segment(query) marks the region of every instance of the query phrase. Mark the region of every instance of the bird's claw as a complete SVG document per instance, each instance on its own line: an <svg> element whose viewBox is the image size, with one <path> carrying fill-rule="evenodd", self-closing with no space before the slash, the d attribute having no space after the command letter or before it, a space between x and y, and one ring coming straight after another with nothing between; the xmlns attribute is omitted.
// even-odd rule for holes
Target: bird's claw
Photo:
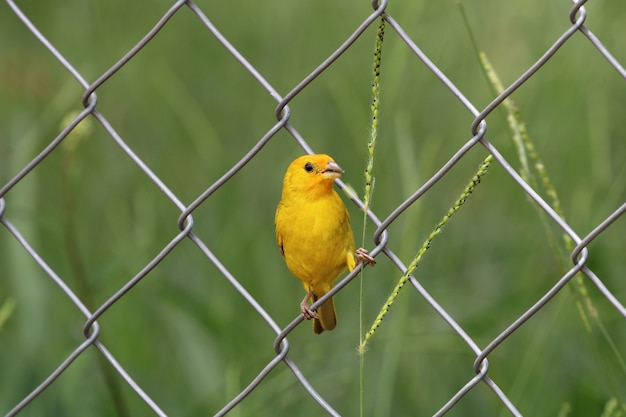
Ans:
<svg viewBox="0 0 626 417"><path fill-rule="evenodd" d="M375 259L369 255L366 249L362 248L358 248L355 252L355 257L357 261L357 263L361 263L366 264L372 266L374 266L376 263Z"/></svg>
<svg viewBox="0 0 626 417"><path fill-rule="evenodd" d="M319 319L319 315L314 311L310 308L307 301L303 301L300 305L301 311L303 315L303 317L307 320L315 319Z"/></svg>

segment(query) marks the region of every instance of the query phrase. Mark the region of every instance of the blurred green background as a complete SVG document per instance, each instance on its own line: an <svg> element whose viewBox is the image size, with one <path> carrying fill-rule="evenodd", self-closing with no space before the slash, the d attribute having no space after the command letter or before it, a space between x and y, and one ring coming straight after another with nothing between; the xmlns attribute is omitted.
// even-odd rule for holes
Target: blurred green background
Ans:
<svg viewBox="0 0 626 417"><path fill-rule="evenodd" d="M134 151L186 205L190 203L244 155L275 123L275 102L224 49L189 10L184 7L140 53L97 90L99 110ZM244 388L273 357L274 333L192 242L186 240L99 319L102 342L154 401L171 416L213 415ZM57 149L7 194L5 214L53 270L94 310L143 268L177 233L178 210L120 149L94 119L91 132L71 149ZM565 272L548 235L561 247L561 230L541 220L539 210L496 162L481 184L432 246L414 275L482 348L541 297ZM568 223L583 237L626 199L625 82L580 33L573 36L544 68L513 95L562 203ZM591 284L586 285L600 319L587 328L579 312L575 286L568 286L489 356L489 374L525 416L600 416L611 397L626 404L626 321ZM194 231L281 327L296 318L303 289L284 265L274 241L273 218L285 168L303 150L283 130L240 172L193 212ZM373 209L382 219L425 181L470 137L471 115L422 64L390 28L383 47L382 88ZM370 344L364 366L364 416L431 416L472 377L474 354L410 286L406 286ZM84 317L3 227L0 232L0 411L5 414L44 379L82 342ZM214 2L199 0L196 4L283 96L336 49L371 12L370 1ZM81 107L81 87L3 3L0 16L0 186L5 184L49 143ZM291 102L291 122L315 151L331 154L346 171L345 181L361 193L369 134L374 24L343 56ZM172 4L168 2L82 1L45 2L19 1L26 15L89 82L93 82L140 40ZM516 79L568 28L569 1L463 1L475 39L507 86ZM359 284L357 279L336 296L339 328L316 337L307 322L289 334L290 356L321 395L343 416L359 415ZM490 103L494 95L483 74L456 1L390 3L388 12L479 109ZM28 416L78 416L151 415L149 408L102 362L96 349L89 349L19 415ZM487 151L477 146L389 228L389 247L407 263L471 178ZM324 413L285 366L280 364L230 416L318 416ZM623 218L590 244L589 265L622 303L626 302ZM588 25L620 62L626 62L624 46L626 3L599 0L588 3ZM363 289L364 327L369 327L401 274L382 256L375 268L365 269ZM491 390L481 383L447 414L451 416L497 416L509 414ZM503 108L488 116L488 138L515 167L519 165ZM362 243L362 214L349 203L357 245ZM370 224L364 246L373 247Z"/></svg>

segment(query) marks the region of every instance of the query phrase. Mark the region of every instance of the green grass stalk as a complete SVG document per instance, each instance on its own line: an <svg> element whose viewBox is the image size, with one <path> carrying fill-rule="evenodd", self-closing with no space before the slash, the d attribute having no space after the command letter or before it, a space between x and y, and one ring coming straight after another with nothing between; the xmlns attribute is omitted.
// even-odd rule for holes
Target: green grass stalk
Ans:
<svg viewBox="0 0 626 417"><path fill-rule="evenodd" d="M520 172L522 178L535 188L543 190L551 206L563 220L565 217L558 194L536 149L514 100L507 98L502 103L507 113L507 120L512 133L512 138L516 146L521 167ZM622 370L626 375L626 362L617 345L599 317L598 311L588 292L583 274L578 273L569 287L574 295L576 307L584 327L589 334L593 333L592 323L595 325L613 352ZM571 238L565 234L561 235L562 244L558 244L558 239L551 230L547 217L543 211L539 210L539 215L548 239L557 259L560 263L563 271L567 271L570 267L568 254L574 250L574 244ZM504 89L499 77L489 61L485 53L479 51L479 60L496 94L500 94ZM599 346L595 348L599 351Z"/></svg>
<svg viewBox="0 0 626 417"><path fill-rule="evenodd" d="M368 160L365 172L364 205L363 223L362 230L362 247L365 243L365 237L367 222L367 215L370 207L373 194L374 182L373 170L379 113L380 89L380 74L382 51L385 27L385 14L383 13L380 19L374 51L372 92L371 113L371 122L370 137L368 143ZM359 404L360 416L363 417L364 413L364 359L365 351L359 348ZM361 346L363 338L363 278L360 279L359 326L359 340Z"/></svg>
<svg viewBox="0 0 626 417"><path fill-rule="evenodd" d="M434 239L439 236L443 228L448 222L453 215L457 213L480 182L482 178L487 172L492 159L492 155L488 155L484 160L476 173L461 194L428 237L423 243L416 255L392 291L386 302L363 339L360 347L360 351L364 351L369 341L380 326L384 318L397 298L402 288L408 281L412 273L419 265L428 249L429 249Z"/></svg>
<svg viewBox="0 0 626 417"><path fill-rule="evenodd" d="M77 148L81 142L89 139L93 128L91 118L86 118L65 138L61 145L64 159L62 175L63 188L64 215L63 226L65 233L65 247L70 267L75 280L77 294L89 309L93 311L96 305L93 292L87 278L87 271L85 267L75 221L77 208L75 198L75 179L79 177L81 168L76 162L76 156ZM105 385L111 396L111 400L118 416L123 417L132 415L123 395L123 390L118 377L104 356L98 354L98 363L103 376ZM79 113L75 112L67 115L62 122L60 128L62 129L74 119Z"/></svg>

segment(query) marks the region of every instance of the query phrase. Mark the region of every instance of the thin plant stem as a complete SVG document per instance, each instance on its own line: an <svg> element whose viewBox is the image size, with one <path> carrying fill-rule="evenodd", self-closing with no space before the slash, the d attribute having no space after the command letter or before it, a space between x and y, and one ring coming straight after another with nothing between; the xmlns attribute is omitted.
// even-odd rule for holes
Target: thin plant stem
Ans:
<svg viewBox="0 0 626 417"><path fill-rule="evenodd" d="M487 172L492 159L492 155L488 155L484 160L476 173L461 194L424 242L414 258L407 268L404 274L400 279L393 290L376 318L361 343L360 350L364 351L368 342L374 335L376 331L380 326L384 318L397 298L402 288L409 280L413 272L419 265L428 249L429 249L434 239L439 236L443 228L448 222L454 214L456 214L473 192L483 177Z"/></svg>
<svg viewBox="0 0 626 417"><path fill-rule="evenodd" d="M380 74L382 51L385 27L385 14L383 13L380 19L374 51L372 92L371 113L371 122L370 137L368 143L368 160L365 172L364 207L362 234L362 247L365 243L365 237L367 222L367 215L370 207L373 194L374 184L374 178L373 173L376 139L377 139L379 112L380 90ZM365 350L359 349L359 402L360 416L364 417L364 362ZM363 339L363 325L364 321L363 316L363 275L360 282L359 323L359 338L360 346Z"/></svg>

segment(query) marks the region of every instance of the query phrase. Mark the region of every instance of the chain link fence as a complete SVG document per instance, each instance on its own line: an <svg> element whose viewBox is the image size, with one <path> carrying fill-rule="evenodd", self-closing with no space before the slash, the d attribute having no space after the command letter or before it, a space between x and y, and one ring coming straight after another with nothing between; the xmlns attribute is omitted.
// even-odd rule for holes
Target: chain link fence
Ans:
<svg viewBox="0 0 626 417"><path fill-rule="evenodd" d="M57 351L55 369L38 371L49 372L42 380L29 379L29 392L21 392L21 401L12 405L0 399L1 411L8 416L28 415L34 404L54 391L66 373L84 366L85 361L100 362L110 379L125 382L139 400L157 415L164 416L171 413L160 399L151 394L155 384L144 375L138 377L133 371L135 365L119 358L115 350L106 342L115 336L116 329L108 329L102 322L120 306L129 294L143 291L143 280L149 280L149 273L169 260L177 250L191 250L190 241L238 294L238 303L244 300L264 322L265 330L274 332L274 355L239 388L231 390L218 411L213 403L200 410L189 411L187 415L219 415L236 414L255 392L276 383L267 376L287 367L301 386L317 404L302 405L302 415L319 415L323 412L338 416L337 399L331 400L319 390L318 376L302 369L303 358L293 353L294 345L289 339L295 329L304 323L300 315L286 326L280 325L281 320L269 312L267 303L261 303L249 288L249 280L231 271L235 266L228 266L221 259L219 247L226 247L226 251L243 251L236 247L229 247L229 240L213 241L209 234L202 237L196 231L203 218L197 214L203 206L209 205L213 197L259 155L264 147L280 140L281 135L290 135L305 152L327 152L303 138L297 129L290 104L302 94L314 89L315 81L329 72L338 71L340 58L349 53L365 32L369 41L384 12L387 26L386 37L400 41L409 58L425 66L445 89L460 102L472 121L466 125L472 136L451 153L449 159L433 170L429 178L411 190L410 196L384 215L375 209L367 216L376 229L368 235L374 243L369 252L378 258L379 267L387 261L401 276L407 269L407 263L394 247L395 232L390 231L422 197L476 149L493 155L495 165L503 169L510 180L509 186L521 189L541 212L547 228L555 228L572 243L568 256L571 261L564 273L551 271L551 286L536 297L536 301L530 304L487 340L477 341L455 317L459 312L452 313L438 297L431 295L417 275L410 275L409 288L431 307L455 334L455 339L472 352L474 364L466 363L472 371L442 403L426 405L433 415L453 414L462 415L467 404L464 399L486 386L490 392L489 396L499 401L500 407L493 406L492 410L503 410L503 414L523 415L528 401L511 395L513 382L490 370L489 361L508 340L514 339L527 321L544 309L577 277L599 292L598 303L609 306L619 317L618 327L625 328L626 309L623 303L626 288L622 280L616 280L607 272L609 280L601 272L615 270L600 264L592 266L589 261L593 256L592 246L612 230L619 234L616 222L626 210L626 203L617 204L597 222L590 232L585 232L564 220L552 199L542 197L539 190L518 172L502 150L488 140L487 117L504 108L507 99L551 63L561 48L575 40L581 49L580 39L585 41L585 54L600 54L613 74L621 78L621 87L626 88L626 71L619 61L586 24L588 20L585 1L574 2L564 19L569 19L569 26L553 38L538 59L489 103L481 106L472 101L419 46L419 41L394 13L393 4L387 1L372 4L371 14L362 16L362 21L351 27L351 33L344 39L334 38L337 44L342 43L308 75L300 80L284 95L279 93L275 83L269 81L276 74L258 70L226 35L218 30L219 23L210 20L212 4L200 5L190 1L174 2L123 56L93 81L88 81L76 58L70 60L62 51L68 48L48 40L45 32L21 8L19 2L7 0L3 13L10 14L9 20L21 23L47 50L55 62L45 64L61 67L69 73L82 90L82 111L65 120L61 133L53 138L40 138L46 145L19 168L13 162L9 179L0 185L0 221L4 227L3 238L19 243L21 254L26 253L39 268L83 315L82 340L77 340L72 351L61 359ZM191 203L184 203L181 194L190 195L188 190L181 191L169 188L163 175L156 172L151 163L141 158L130 140L119 134L110 116L99 109L99 92L120 73L132 70L133 61L159 37L167 37L172 22L181 14L185 14L188 24L203 26L205 36L215 38L255 82L273 99L275 122L226 172L191 199ZM67 276L72 274L58 272L47 257L42 255L42 246L34 243L33 225L24 224L18 210L12 210L14 192L28 185L29 177L50 159L59 158L71 144L72 138L90 120L117 144L124 154L177 210L177 223L179 230L134 276L127 277L114 293L100 303L87 298ZM361 271L356 270L339 280L332 293L340 293ZM251 270L264 268L262 262L251 255L241 254ZM7 322L11 320L7 292L3 288L0 299ZM27 267L23 270L10 269L0 265L0 274L21 275L33 270ZM615 384L616 392L626 393L626 380L623 373ZM615 342L614 350L624 352L623 331ZM158 152L166 155L174 147L186 145L172 142ZM2 355L9 355L20 362L20 351L5 351ZM274 168L281 172L289 161L275 161ZM242 123L253 123L258 119L241 114ZM115 190L101 190L105 198L115 198ZM312 340L299 342L324 344L325 335ZM302 294L293 292L292 306L296 306ZM368 280L376 275L377 269L366 269ZM383 59L383 79L387 68L394 64ZM7 331L0 313L0 335ZM168 377L162 374L160 384L168 385ZM604 259L606 263L620 263L622 259ZM363 203L355 197L354 203L362 209ZM242 201L242 205L254 205L254 200ZM199 366L198 373L213 372ZM8 381L13 377L3 372L2 378ZM381 123L385 123L383 98ZM270 234L266 245L275 245ZM46 344L55 344L54 338L48 338ZM286 268L276 274L289 275ZM273 298L283 304L282 295ZM22 363L17 369L24 369L29 363ZM256 221L272 223L271 218ZM159 125L157 114L152 123ZM38 280L31 281L35 285L42 285ZM257 348L263 351L271 344ZM85 389L89 389L89 381L85 381ZM266 7L281 7L265 3ZM245 96L233 99L245 101ZM134 411L128 415L136 415L141 411ZM404 415L416 415L411 410ZM280 188L278 182L270 187ZM571 378L585 378L581 374ZM509 279L525 279L520 276ZM189 20L189 11L194 19ZM39 16L37 21L46 21ZM579 320L573 315L570 320ZM416 380L424 375L415 375ZM6 244L2 250L8 252ZM255 175L248 172L241 175ZM136 410L143 410L138 404ZM49 415L56 415L53 409Z"/></svg>

